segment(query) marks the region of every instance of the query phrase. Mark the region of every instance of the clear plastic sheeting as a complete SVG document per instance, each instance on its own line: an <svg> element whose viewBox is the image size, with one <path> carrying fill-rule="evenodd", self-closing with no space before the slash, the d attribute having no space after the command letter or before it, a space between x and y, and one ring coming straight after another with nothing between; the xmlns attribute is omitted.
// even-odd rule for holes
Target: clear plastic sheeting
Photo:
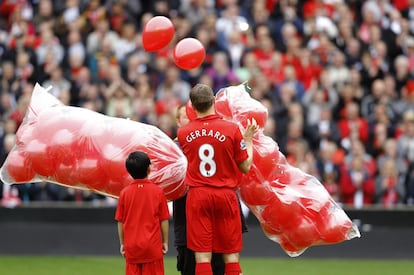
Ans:
<svg viewBox="0 0 414 275"><path fill-rule="evenodd" d="M187 165L187 160L175 142L158 128L154 126L126 119L111 117L83 108L66 106L37 83L32 94L31 101L22 124L16 134L16 143L1 168L0 175L3 182L8 184L41 181L45 181L79 189L86 189L109 196L117 198L124 187L133 181L125 167L125 160L131 151L140 150L146 152L151 160L151 172L148 178L163 188L168 200L174 200L184 195L187 191L184 182Z"/></svg>
<svg viewBox="0 0 414 275"><path fill-rule="evenodd" d="M253 118L257 121L261 128L254 138L254 153L253 164L249 172L242 176L239 189L240 197L260 222L263 231L269 239L280 244L281 248L291 257L299 256L309 247L316 245L334 244L360 236L360 232L344 211L331 197L320 181L316 178L289 164L284 156L279 150L277 143L271 138L263 134L263 127L268 116L266 107L256 100L250 97L248 86L244 83L237 86L231 86L219 91L216 96L216 112L225 118L239 124L242 130L246 125L247 120Z"/></svg>

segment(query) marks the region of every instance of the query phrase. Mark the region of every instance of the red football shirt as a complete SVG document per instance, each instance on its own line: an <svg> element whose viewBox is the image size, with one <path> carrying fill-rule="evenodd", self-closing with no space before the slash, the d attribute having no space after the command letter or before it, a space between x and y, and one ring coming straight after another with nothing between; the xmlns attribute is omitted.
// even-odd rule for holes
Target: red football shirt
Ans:
<svg viewBox="0 0 414 275"><path fill-rule="evenodd" d="M149 262L163 258L162 247L162 243L160 222L169 218L170 216L165 195L162 189L145 178L144 180L137 180L133 183L122 190L119 199L116 211L115 219L123 224L124 236L124 245L126 262L136 264Z"/></svg>
<svg viewBox="0 0 414 275"><path fill-rule="evenodd" d="M210 186L235 188L238 184L238 179L241 173L238 168L238 163L240 163L248 158L246 147L242 135L238 126L231 122L224 120L218 115L214 114L201 118L196 119L179 129L177 134L178 140L184 154L188 160L188 165L186 177L186 181L187 185L195 187L200 186Z"/></svg>

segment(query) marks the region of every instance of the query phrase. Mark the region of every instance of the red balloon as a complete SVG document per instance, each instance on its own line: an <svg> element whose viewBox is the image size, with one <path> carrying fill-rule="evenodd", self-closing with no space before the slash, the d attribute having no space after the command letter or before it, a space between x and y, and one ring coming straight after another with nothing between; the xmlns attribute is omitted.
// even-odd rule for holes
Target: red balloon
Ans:
<svg viewBox="0 0 414 275"><path fill-rule="evenodd" d="M319 217L316 221L320 230L321 238L323 241L329 244L333 244L341 242L347 239L347 235L352 228L353 224L344 211L337 206L331 203L327 203L319 212Z"/></svg>
<svg viewBox="0 0 414 275"><path fill-rule="evenodd" d="M114 144L109 143L103 146L102 153L102 157L99 164L102 169L108 178L115 180L113 181L118 181L124 178L128 173L125 166L125 161L128 156L128 152L123 150L122 148L114 145Z"/></svg>
<svg viewBox="0 0 414 275"><path fill-rule="evenodd" d="M270 188L265 185L267 182L254 181L246 180L245 182L244 178L242 182L240 185L240 195L242 199L246 204L251 205L265 205L271 200L274 195L274 194Z"/></svg>
<svg viewBox="0 0 414 275"><path fill-rule="evenodd" d="M14 181L18 183L20 182L25 183L23 182L28 182L34 178L35 174L27 158L26 157L24 152L16 150L12 150L8 155L6 162L6 165L7 171L9 175Z"/></svg>
<svg viewBox="0 0 414 275"><path fill-rule="evenodd" d="M54 175L55 181L61 184L71 186L75 186L77 185L79 181L77 177L77 174L73 167L73 164L71 164L67 165L62 163L57 166L57 167L56 171ZM75 160L72 160L74 164Z"/></svg>
<svg viewBox="0 0 414 275"><path fill-rule="evenodd" d="M285 231L292 230L296 227L301 223L301 219L300 214L301 216L300 205L296 201L286 202L281 201L276 195L265 207L262 212L262 216L263 220L267 223L274 229Z"/></svg>
<svg viewBox="0 0 414 275"><path fill-rule="evenodd" d="M201 42L197 39L193 38L184 38L178 42L174 48L173 55L173 59L176 65L180 68L184 70L188 70L196 68L202 64L205 58L206 54L205 49Z"/></svg>
<svg viewBox="0 0 414 275"><path fill-rule="evenodd" d="M98 193L110 194L108 195L119 197L120 193L121 193L122 189L131 184L134 180L130 175L126 175L123 179L119 180L108 179L103 181L101 185L97 186L98 188L94 189L98 191L100 192Z"/></svg>
<svg viewBox="0 0 414 275"><path fill-rule="evenodd" d="M265 222L263 222L259 225L261 225L262 229L267 235L276 236L280 235L283 232L278 228L273 228L273 225L271 223Z"/></svg>
<svg viewBox="0 0 414 275"><path fill-rule="evenodd" d="M38 174L45 177L52 176L56 170L57 165L56 160L52 158L48 152L50 147L46 144L34 138L24 149L26 151L28 160L29 160L34 171Z"/></svg>
<svg viewBox="0 0 414 275"><path fill-rule="evenodd" d="M282 235L280 236L279 237L279 241L278 241L283 250L289 253L296 253L300 251L299 249L294 246L286 236Z"/></svg>
<svg viewBox="0 0 414 275"><path fill-rule="evenodd" d="M66 129L59 130L53 135L49 144L49 149L48 153L51 159L55 160L58 163L62 163L68 165L73 165L75 161L75 149L74 147L75 137L73 133Z"/></svg>
<svg viewBox="0 0 414 275"><path fill-rule="evenodd" d="M215 107L216 112L220 115L227 119L231 119L233 115L227 96L226 92L223 89L216 94Z"/></svg>
<svg viewBox="0 0 414 275"><path fill-rule="evenodd" d="M145 24L142 35L143 42L143 46L145 50L150 52L157 51L165 47L170 43L174 36L174 27L170 19L164 16L156 16L152 18Z"/></svg>
<svg viewBox="0 0 414 275"><path fill-rule="evenodd" d="M105 127L102 127L102 123L97 116L97 118L89 120L85 120L77 131L77 136L76 147L82 150L86 149L90 151L96 149L97 145L95 141L98 140L104 139L106 135Z"/></svg>
<svg viewBox="0 0 414 275"><path fill-rule="evenodd" d="M265 125L267 118L268 115L267 112L259 109L255 110L249 110L238 115L238 119L243 126L243 127L247 127L247 124L248 120L252 121L253 117L256 121L258 126L263 129Z"/></svg>
<svg viewBox="0 0 414 275"><path fill-rule="evenodd" d="M191 121L196 119L197 117L196 111L193 108L190 100L188 100L186 104L186 114L189 120Z"/></svg>
<svg viewBox="0 0 414 275"><path fill-rule="evenodd" d="M99 163L97 158L89 157L91 158L86 158L78 161L77 166L77 177L80 184L92 189L100 189L100 186L102 186L106 177L102 169L98 165Z"/></svg>
<svg viewBox="0 0 414 275"><path fill-rule="evenodd" d="M77 110L73 107L57 107L45 110L40 113L35 124L28 126L33 127L33 137L46 144L49 144L52 138L56 133L58 131L64 129L71 133L78 132L84 122L86 116L84 111L79 114L75 111Z"/></svg>
<svg viewBox="0 0 414 275"><path fill-rule="evenodd" d="M277 145L270 137L266 136L259 132L258 139L253 139L254 147L253 162L257 167L261 173L264 178L270 180L269 176L277 170L278 163L280 154L279 149Z"/></svg>
<svg viewBox="0 0 414 275"><path fill-rule="evenodd" d="M319 234L315 225L311 220L307 218L302 216L301 222L293 228L285 231L285 235L294 246L299 249L303 249L316 244L319 242L320 238Z"/></svg>
<svg viewBox="0 0 414 275"><path fill-rule="evenodd" d="M292 177L292 176L287 166L281 165L277 165L278 167L274 171L272 174L273 181L271 182L272 186L279 187L277 186L283 185L287 185L291 183Z"/></svg>
<svg viewBox="0 0 414 275"><path fill-rule="evenodd" d="M31 125L27 123L23 123L18 129L16 133L16 145L20 147L20 146L23 147L27 145L30 141L34 139L33 135L34 127Z"/></svg>
<svg viewBox="0 0 414 275"><path fill-rule="evenodd" d="M169 185L161 186L162 187L167 199L167 200L172 201L178 199L183 196L187 191L187 187L184 183L184 181L179 181L181 182L170 183Z"/></svg>

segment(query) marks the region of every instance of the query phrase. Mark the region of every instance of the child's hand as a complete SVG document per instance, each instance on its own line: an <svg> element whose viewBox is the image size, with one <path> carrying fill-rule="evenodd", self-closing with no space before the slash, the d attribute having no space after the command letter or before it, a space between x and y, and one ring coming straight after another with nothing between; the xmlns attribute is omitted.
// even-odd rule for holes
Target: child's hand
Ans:
<svg viewBox="0 0 414 275"><path fill-rule="evenodd" d="M125 257L125 254L124 245L121 245L120 247L120 251L121 255Z"/></svg>
<svg viewBox="0 0 414 275"><path fill-rule="evenodd" d="M163 254L166 254L168 251L168 243L163 243L162 246L162 250Z"/></svg>

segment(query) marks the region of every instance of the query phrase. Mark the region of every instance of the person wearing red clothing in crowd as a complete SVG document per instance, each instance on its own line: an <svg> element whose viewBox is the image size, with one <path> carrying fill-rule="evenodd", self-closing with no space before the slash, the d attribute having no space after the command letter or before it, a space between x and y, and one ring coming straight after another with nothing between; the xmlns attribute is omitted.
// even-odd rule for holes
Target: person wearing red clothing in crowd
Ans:
<svg viewBox="0 0 414 275"><path fill-rule="evenodd" d="M359 209L371 204L374 203L375 195L375 182L374 178L370 173L366 167L363 157L359 155L355 155L352 159L348 165L343 165L340 178L340 185L342 197L342 201L345 205L349 205Z"/></svg>
<svg viewBox="0 0 414 275"><path fill-rule="evenodd" d="M354 137L356 137L364 143L368 142L369 136L369 127L368 122L365 118L360 115L360 108L357 102L348 102L345 107L345 113L343 118L338 121L338 126L341 136L341 143L344 148L349 148L350 144L350 140Z"/></svg>
<svg viewBox="0 0 414 275"><path fill-rule="evenodd" d="M187 246L195 252L196 264L196 274L208 275L213 274L211 264L212 252L222 253L225 264L225 275L238 275L242 273L239 261L239 253L242 248L242 228L238 198L234 190L237 186L240 172L247 173L252 163L253 155L253 147L252 142L254 134L259 130L255 121L248 124L243 135L237 125L223 119L215 113L214 105L215 99L213 91L208 85L198 84L190 90L190 101L197 115L196 119L178 129L177 138L184 154L189 159L186 177L186 183L189 187L187 198L186 214L187 218Z"/></svg>
<svg viewBox="0 0 414 275"><path fill-rule="evenodd" d="M163 254L168 253L169 212L165 195L161 188L146 178L150 172L150 159L146 153L139 151L135 151L129 154L125 164L128 173L134 178L134 182L127 186L121 191L116 211L115 218L118 222L118 233L120 244L120 253L126 258L126 274L129 275L164 275L164 269Z"/></svg>

